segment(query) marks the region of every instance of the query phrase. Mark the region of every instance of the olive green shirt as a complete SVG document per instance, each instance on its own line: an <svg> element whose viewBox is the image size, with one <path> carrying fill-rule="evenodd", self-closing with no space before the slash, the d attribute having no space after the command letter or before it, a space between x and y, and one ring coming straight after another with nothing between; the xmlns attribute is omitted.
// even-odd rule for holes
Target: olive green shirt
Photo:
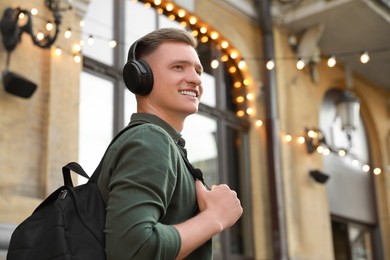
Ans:
<svg viewBox="0 0 390 260"><path fill-rule="evenodd" d="M181 247L181 239L179 233L173 225L183 222L195 216L198 212L194 179L186 166L180 153L178 142L183 143L180 133L164 121L154 115L142 113L132 114L131 123L138 122L143 123L135 126L123 133L109 149L104 160L101 174L98 181L98 187L107 206L106 225L105 229L106 241L106 251L108 260L131 259L151 260L175 259ZM193 252L187 259L212 259L212 251L211 240L210 240Z"/></svg>

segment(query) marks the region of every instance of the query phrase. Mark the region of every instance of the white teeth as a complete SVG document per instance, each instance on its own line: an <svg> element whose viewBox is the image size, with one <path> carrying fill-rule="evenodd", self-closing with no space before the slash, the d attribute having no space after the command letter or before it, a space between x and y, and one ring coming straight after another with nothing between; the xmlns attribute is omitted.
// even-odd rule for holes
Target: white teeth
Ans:
<svg viewBox="0 0 390 260"><path fill-rule="evenodd" d="M191 91L180 91L180 94L185 95L191 96L192 97L196 97L196 93L195 93Z"/></svg>

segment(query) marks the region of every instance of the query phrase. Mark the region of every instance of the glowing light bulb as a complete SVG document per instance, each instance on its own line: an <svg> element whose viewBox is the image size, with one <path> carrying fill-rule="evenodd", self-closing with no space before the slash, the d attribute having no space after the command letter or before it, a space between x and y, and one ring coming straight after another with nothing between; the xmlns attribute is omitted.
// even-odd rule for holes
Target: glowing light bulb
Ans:
<svg viewBox="0 0 390 260"><path fill-rule="evenodd" d="M275 66L275 64L274 60L270 59L272 60L267 61L266 66L266 67L268 70L272 70Z"/></svg>
<svg viewBox="0 0 390 260"><path fill-rule="evenodd" d="M301 70L305 67L305 63L302 58L298 58L300 59L298 60L296 65L297 69Z"/></svg>
<svg viewBox="0 0 390 260"><path fill-rule="evenodd" d="M117 46L117 42L115 40L111 40L109 43L109 47L114 48Z"/></svg>
<svg viewBox="0 0 390 260"><path fill-rule="evenodd" d="M240 88L242 85L242 83L238 81L237 80L234 84L234 88Z"/></svg>
<svg viewBox="0 0 390 260"><path fill-rule="evenodd" d="M262 120L256 120L255 124L257 127L261 127L263 124Z"/></svg>
<svg viewBox="0 0 390 260"><path fill-rule="evenodd" d="M344 157L346 155L346 151L344 150L339 150L338 154L340 157Z"/></svg>
<svg viewBox="0 0 390 260"><path fill-rule="evenodd" d="M370 58L368 53L369 52L365 51L361 54L360 59L361 63L365 64L369 62Z"/></svg>
<svg viewBox="0 0 390 260"><path fill-rule="evenodd" d="M200 30L201 33L203 34L207 33L207 28L205 27L201 27Z"/></svg>
<svg viewBox="0 0 390 260"><path fill-rule="evenodd" d="M242 110L240 110L236 112L236 115L239 117L243 117L245 114L246 113Z"/></svg>
<svg viewBox="0 0 390 260"><path fill-rule="evenodd" d="M79 54L75 54L73 57L73 58L76 63L80 63L81 61L81 56Z"/></svg>
<svg viewBox="0 0 390 260"><path fill-rule="evenodd" d="M381 173L381 169L379 168L375 168L373 171L374 174L376 175L380 175Z"/></svg>
<svg viewBox="0 0 390 260"><path fill-rule="evenodd" d="M230 44L226 41L224 41L221 43L221 47L224 49L226 49L229 45Z"/></svg>
<svg viewBox="0 0 390 260"><path fill-rule="evenodd" d="M173 9L173 4L170 3L166 5L166 10L168 11L172 11Z"/></svg>
<svg viewBox="0 0 390 260"><path fill-rule="evenodd" d="M55 49L55 54L56 56L60 56L62 53L62 52L61 48L57 46Z"/></svg>
<svg viewBox="0 0 390 260"><path fill-rule="evenodd" d="M369 172L370 168L370 166L366 164L367 165L363 165L362 168L363 172Z"/></svg>
<svg viewBox="0 0 390 260"><path fill-rule="evenodd" d="M219 65L219 61L217 59L213 59L211 62L211 67L214 69L218 68Z"/></svg>
<svg viewBox="0 0 390 260"><path fill-rule="evenodd" d="M31 12L31 14L35 16L36 15L38 14L38 9L36 8L32 8L30 12Z"/></svg>
<svg viewBox="0 0 390 260"><path fill-rule="evenodd" d="M46 30L48 31L52 31L54 27L53 25L54 24L50 22L52 21L48 21L46 25Z"/></svg>
<svg viewBox="0 0 390 260"><path fill-rule="evenodd" d="M80 27L83 27L81 28L85 27L85 21L83 20L82 19L79 23Z"/></svg>
<svg viewBox="0 0 390 260"><path fill-rule="evenodd" d="M305 138L301 136L297 138L297 142L300 144L306 143L305 142Z"/></svg>
<svg viewBox="0 0 390 260"><path fill-rule="evenodd" d="M245 61L243 60L242 60L238 63L238 67L241 69L247 68L245 67L247 66Z"/></svg>
<svg viewBox="0 0 390 260"><path fill-rule="evenodd" d="M315 138L319 135L313 130L309 130L308 132L308 136L311 138Z"/></svg>
<svg viewBox="0 0 390 260"><path fill-rule="evenodd" d="M250 107L248 109L247 107L246 113L249 115L253 115L254 113L254 109Z"/></svg>
<svg viewBox="0 0 390 260"><path fill-rule="evenodd" d="M65 31L64 36L67 40L68 39L71 38L72 34L71 29L69 28Z"/></svg>
<svg viewBox="0 0 390 260"><path fill-rule="evenodd" d="M185 16L186 12L182 9L178 11L178 16L182 18Z"/></svg>
<svg viewBox="0 0 390 260"><path fill-rule="evenodd" d="M236 102L239 103L245 102L243 101L245 100L243 96L239 96L236 98Z"/></svg>
<svg viewBox="0 0 390 260"><path fill-rule="evenodd" d="M197 18L195 17L191 17L189 21L189 23L193 25L196 24L197 20Z"/></svg>
<svg viewBox="0 0 390 260"><path fill-rule="evenodd" d="M292 136L288 134L286 134L284 138L284 140L288 143L292 141Z"/></svg>
<svg viewBox="0 0 390 260"><path fill-rule="evenodd" d="M248 93L246 96L247 100L251 100L250 101L254 99L254 94L252 93Z"/></svg>
<svg viewBox="0 0 390 260"><path fill-rule="evenodd" d="M39 41L43 40L45 36L44 35L42 32L38 32L37 34L37 38Z"/></svg>
<svg viewBox="0 0 390 260"><path fill-rule="evenodd" d="M212 32L210 36L213 40L216 40L219 36L220 35L216 32Z"/></svg>
<svg viewBox="0 0 390 260"><path fill-rule="evenodd" d="M331 68L335 66L337 62L336 63L336 59L334 55L333 55L331 56L330 56L327 62L328 67L332 67Z"/></svg>
<svg viewBox="0 0 390 260"><path fill-rule="evenodd" d="M236 59L238 56L237 52L235 51L233 51L230 55L230 56L232 59Z"/></svg>

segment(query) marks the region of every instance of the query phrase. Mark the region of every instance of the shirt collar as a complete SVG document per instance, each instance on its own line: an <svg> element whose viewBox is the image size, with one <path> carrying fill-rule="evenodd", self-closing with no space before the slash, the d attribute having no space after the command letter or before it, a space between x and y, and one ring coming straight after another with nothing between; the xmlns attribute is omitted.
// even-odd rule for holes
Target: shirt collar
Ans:
<svg viewBox="0 0 390 260"><path fill-rule="evenodd" d="M144 123L150 123L158 126L164 129L172 138L177 144L185 143L185 142L180 133L178 132L171 126L166 122L157 116L152 114L144 113L133 113L131 117L131 123L132 123L136 121Z"/></svg>

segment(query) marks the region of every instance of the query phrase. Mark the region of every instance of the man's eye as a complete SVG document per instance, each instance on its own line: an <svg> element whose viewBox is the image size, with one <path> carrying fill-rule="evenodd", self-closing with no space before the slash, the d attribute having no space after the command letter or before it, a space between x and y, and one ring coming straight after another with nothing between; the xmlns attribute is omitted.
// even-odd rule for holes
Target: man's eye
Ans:
<svg viewBox="0 0 390 260"><path fill-rule="evenodd" d="M183 70L183 66L179 65L175 65L175 67L174 68L178 70Z"/></svg>

